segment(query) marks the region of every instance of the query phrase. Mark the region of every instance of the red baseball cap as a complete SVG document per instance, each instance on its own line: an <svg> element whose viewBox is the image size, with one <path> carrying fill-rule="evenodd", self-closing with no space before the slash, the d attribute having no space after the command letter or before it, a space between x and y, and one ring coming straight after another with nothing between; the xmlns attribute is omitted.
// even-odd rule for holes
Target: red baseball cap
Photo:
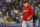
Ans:
<svg viewBox="0 0 40 27"><path fill-rule="evenodd" d="M28 3L28 1L26 0L22 3Z"/></svg>

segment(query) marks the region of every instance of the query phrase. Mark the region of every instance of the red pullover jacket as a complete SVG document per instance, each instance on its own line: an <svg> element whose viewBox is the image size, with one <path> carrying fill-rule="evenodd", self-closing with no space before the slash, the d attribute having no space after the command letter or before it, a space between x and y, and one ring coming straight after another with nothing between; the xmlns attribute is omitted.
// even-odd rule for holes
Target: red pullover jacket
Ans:
<svg viewBox="0 0 40 27"><path fill-rule="evenodd" d="M32 7L28 5L28 6L23 8L23 19L24 21L29 21L33 19L33 17L32 17L28 20L26 19L29 17L34 15L34 13Z"/></svg>

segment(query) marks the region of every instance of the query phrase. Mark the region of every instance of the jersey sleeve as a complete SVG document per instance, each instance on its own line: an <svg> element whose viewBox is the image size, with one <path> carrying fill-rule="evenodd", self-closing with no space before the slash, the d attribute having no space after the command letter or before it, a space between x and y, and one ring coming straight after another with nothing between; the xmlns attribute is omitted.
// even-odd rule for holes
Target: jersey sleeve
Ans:
<svg viewBox="0 0 40 27"><path fill-rule="evenodd" d="M33 16L34 14L32 7L30 7L30 16Z"/></svg>

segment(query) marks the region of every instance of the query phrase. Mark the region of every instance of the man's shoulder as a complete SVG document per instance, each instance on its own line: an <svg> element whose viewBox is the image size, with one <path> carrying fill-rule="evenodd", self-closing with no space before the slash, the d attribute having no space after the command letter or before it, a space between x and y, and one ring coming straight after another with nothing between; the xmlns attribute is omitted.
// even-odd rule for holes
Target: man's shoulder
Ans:
<svg viewBox="0 0 40 27"><path fill-rule="evenodd" d="M29 8L32 8L30 7L32 6L28 5Z"/></svg>

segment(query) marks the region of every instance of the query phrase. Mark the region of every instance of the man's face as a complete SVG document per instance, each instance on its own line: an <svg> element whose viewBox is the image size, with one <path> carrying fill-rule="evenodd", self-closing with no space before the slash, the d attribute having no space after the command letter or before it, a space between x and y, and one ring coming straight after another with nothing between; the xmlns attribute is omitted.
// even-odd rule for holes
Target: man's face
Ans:
<svg viewBox="0 0 40 27"><path fill-rule="evenodd" d="M5 9L2 9L2 11L5 11Z"/></svg>
<svg viewBox="0 0 40 27"><path fill-rule="evenodd" d="M24 3L24 6L27 7L28 5L28 3Z"/></svg>

